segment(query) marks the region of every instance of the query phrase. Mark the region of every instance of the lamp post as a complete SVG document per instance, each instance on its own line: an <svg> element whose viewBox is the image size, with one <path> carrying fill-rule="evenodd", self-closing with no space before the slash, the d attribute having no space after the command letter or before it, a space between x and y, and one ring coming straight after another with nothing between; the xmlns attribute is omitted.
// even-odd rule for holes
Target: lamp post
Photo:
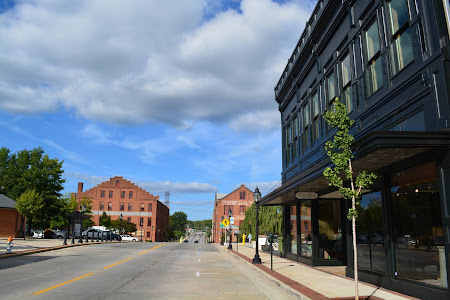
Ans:
<svg viewBox="0 0 450 300"><path fill-rule="evenodd" d="M81 213L82 215L80 229L80 235L78 243L83 243L82 236L83 229L84 213L86 209L86 207L84 203L81 207Z"/></svg>
<svg viewBox="0 0 450 300"><path fill-rule="evenodd" d="M151 229L152 230L151 233L152 231L151 236L152 242L154 242L153 235L153 230L154 228L152 224Z"/></svg>
<svg viewBox="0 0 450 300"><path fill-rule="evenodd" d="M232 226L230 221L229 228L229 237L230 235L228 250L231 250L232 248ZM231 209L231 207L228 212L229 220L231 220L232 214L233 213Z"/></svg>
<svg viewBox="0 0 450 300"><path fill-rule="evenodd" d="M220 234L220 245L224 245L224 240L223 242L222 234ZM223 222L224 218L222 215L221 220L221 224Z"/></svg>
<svg viewBox="0 0 450 300"><path fill-rule="evenodd" d="M252 264L261 264L261 260L259 255L258 252L259 249L257 248L259 247L258 242L259 221L258 217L259 209L259 202L261 199L261 194L258 188L257 186L253 194L254 200L256 204L256 250L255 255L252 261Z"/></svg>
<svg viewBox="0 0 450 300"><path fill-rule="evenodd" d="M120 214L119 219L120 220L119 225L120 229L119 230L119 235L120 237L122 233L122 222L123 216L124 215ZM122 239L119 239L119 236L118 238L118 240L120 240Z"/></svg>

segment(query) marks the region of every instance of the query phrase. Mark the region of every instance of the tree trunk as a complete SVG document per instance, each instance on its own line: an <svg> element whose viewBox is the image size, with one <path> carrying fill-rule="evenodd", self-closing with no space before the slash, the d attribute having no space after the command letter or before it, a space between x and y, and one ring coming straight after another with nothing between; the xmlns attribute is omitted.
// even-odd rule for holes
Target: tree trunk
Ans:
<svg viewBox="0 0 450 300"><path fill-rule="evenodd" d="M353 213L352 220L352 230L353 244L354 266L354 272L355 294L355 299L359 300L358 281L358 274L357 253L356 232L356 219L354 214ZM354 195L352 198L352 211L355 212L356 208L356 200ZM354 193L355 190L354 185L353 178L350 179L351 184L351 188ZM349 159L349 168L350 172L354 172L352 170L352 166L351 159Z"/></svg>

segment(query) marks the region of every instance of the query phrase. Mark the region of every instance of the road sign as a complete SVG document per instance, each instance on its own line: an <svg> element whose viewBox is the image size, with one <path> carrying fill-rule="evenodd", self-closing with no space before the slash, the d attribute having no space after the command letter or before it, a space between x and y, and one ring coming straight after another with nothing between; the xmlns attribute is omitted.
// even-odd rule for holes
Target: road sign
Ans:
<svg viewBox="0 0 450 300"><path fill-rule="evenodd" d="M229 221L226 219L225 219L220 223L223 224L225 227L229 225Z"/></svg>
<svg viewBox="0 0 450 300"><path fill-rule="evenodd" d="M225 228L225 227L221 222L220 224L220 228Z"/></svg>
<svg viewBox="0 0 450 300"><path fill-rule="evenodd" d="M230 217L230 224L233 225L234 225L234 217Z"/></svg>

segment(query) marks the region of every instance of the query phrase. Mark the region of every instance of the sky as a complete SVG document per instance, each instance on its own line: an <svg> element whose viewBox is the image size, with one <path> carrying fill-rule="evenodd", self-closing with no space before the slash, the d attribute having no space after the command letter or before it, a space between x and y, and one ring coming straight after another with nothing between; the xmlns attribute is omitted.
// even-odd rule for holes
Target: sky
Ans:
<svg viewBox="0 0 450 300"><path fill-rule="evenodd" d="M166 191L170 191L170 214L183 210L190 220L212 219L215 193L230 193L244 183L252 191L258 186L263 196L280 185L282 165L280 115L274 96L274 89L315 5L316 0L132 0L128 1L110 0L0 0L0 147L6 147L13 152L40 147L51 157L64 161L64 192L76 192L78 182L83 182L85 190L116 176L122 176L164 200Z"/></svg>

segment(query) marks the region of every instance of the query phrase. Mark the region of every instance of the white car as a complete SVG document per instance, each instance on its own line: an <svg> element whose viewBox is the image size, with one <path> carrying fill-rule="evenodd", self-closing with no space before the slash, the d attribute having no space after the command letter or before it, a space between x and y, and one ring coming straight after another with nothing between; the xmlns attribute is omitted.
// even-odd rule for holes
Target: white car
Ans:
<svg viewBox="0 0 450 300"><path fill-rule="evenodd" d="M33 233L33 237L36 238L44 238L44 234L42 230L37 230L39 231L34 231Z"/></svg>
<svg viewBox="0 0 450 300"><path fill-rule="evenodd" d="M127 235L121 235L122 242L123 241L131 241L133 242L140 241L139 238L133 236Z"/></svg>

